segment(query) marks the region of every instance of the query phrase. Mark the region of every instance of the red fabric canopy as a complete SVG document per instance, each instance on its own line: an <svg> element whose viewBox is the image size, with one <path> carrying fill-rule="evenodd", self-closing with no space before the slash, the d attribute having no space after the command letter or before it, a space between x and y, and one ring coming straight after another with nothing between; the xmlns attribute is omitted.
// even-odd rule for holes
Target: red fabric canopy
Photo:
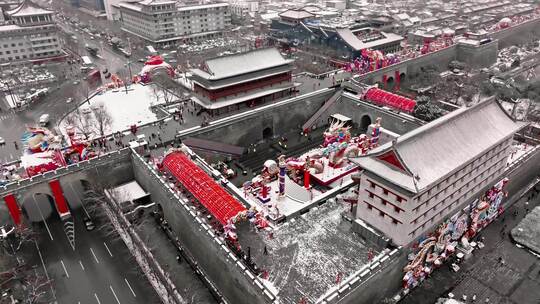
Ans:
<svg viewBox="0 0 540 304"><path fill-rule="evenodd" d="M163 161L163 165L189 192L193 194L196 199L203 204L210 213L223 224L226 224L229 219L235 216L240 212L247 209L227 192L184 154L180 152L173 152L166 156Z"/></svg>
<svg viewBox="0 0 540 304"><path fill-rule="evenodd" d="M371 88L365 93L364 98L378 105L387 106L406 112L412 112L416 104L414 100L395 94L376 88Z"/></svg>

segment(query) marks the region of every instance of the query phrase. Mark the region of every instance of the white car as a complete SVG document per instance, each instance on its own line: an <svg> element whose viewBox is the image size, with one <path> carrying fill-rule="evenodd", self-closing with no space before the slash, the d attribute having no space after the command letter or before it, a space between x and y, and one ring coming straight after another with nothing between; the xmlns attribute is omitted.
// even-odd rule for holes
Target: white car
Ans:
<svg viewBox="0 0 540 304"><path fill-rule="evenodd" d="M5 141L1 136L0 139L0 145L5 145Z"/></svg>
<svg viewBox="0 0 540 304"><path fill-rule="evenodd" d="M67 99L66 102L67 103L69 104L70 103L73 101L73 97L72 99L71 97Z"/></svg>

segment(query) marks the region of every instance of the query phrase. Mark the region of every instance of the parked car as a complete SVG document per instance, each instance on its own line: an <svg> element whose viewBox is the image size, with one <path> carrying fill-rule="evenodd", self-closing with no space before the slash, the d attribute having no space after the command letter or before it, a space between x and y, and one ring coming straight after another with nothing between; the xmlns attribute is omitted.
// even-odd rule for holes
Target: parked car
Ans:
<svg viewBox="0 0 540 304"><path fill-rule="evenodd" d="M73 101L73 97L72 99L71 97L67 99L66 102L67 103L69 104L70 103Z"/></svg>
<svg viewBox="0 0 540 304"><path fill-rule="evenodd" d="M5 145L5 141L4 138L0 137L0 145Z"/></svg>

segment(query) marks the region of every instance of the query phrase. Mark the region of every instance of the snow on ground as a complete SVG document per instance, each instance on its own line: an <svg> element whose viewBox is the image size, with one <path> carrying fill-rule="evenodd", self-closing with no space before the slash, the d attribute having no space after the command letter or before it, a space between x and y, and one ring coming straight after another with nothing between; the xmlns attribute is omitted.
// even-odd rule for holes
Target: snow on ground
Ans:
<svg viewBox="0 0 540 304"><path fill-rule="evenodd" d="M124 87L119 89L109 90L97 95L90 99L90 105L84 102L79 108L86 116L89 121L88 125L96 127L97 125L95 118L89 110L92 106L104 105L107 111L112 117L112 125L105 131L108 133L127 130L132 124L141 125L153 122L158 119L156 114L151 110L151 106L163 103L162 98L158 91L154 90L154 86L148 85L135 84L128 87L127 95ZM60 124L61 130L64 132L66 124L65 118ZM91 137L98 137L98 132L94 129Z"/></svg>
<svg viewBox="0 0 540 304"><path fill-rule="evenodd" d="M511 230L511 234L514 240L518 243L540 254L540 207L536 207L529 213L525 217L516 227Z"/></svg>
<svg viewBox="0 0 540 304"><path fill-rule="evenodd" d="M508 165L519 159L524 155L534 149L536 146L531 145L522 143L514 143L511 147L511 152L509 156L507 161L507 165Z"/></svg>
<svg viewBox="0 0 540 304"><path fill-rule="evenodd" d="M248 246L253 259L261 269L268 271L268 279L279 291L278 295L284 303L298 303L304 296L309 303L314 302L318 297L326 292L330 287L335 286L338 276L343 279L357 271L368 262L368 252L370 245L365 245L363 240L350 230L350 223L346 222L341 219L342 212L346 211L349 206L334 201L330 201L319 207L314 208L309 212L280 226L273 232L273 237L250 231L244 226L239 226L238 233L240 242L245 251ZM263 254L265 245L268 251L268 255Z"/></svg>

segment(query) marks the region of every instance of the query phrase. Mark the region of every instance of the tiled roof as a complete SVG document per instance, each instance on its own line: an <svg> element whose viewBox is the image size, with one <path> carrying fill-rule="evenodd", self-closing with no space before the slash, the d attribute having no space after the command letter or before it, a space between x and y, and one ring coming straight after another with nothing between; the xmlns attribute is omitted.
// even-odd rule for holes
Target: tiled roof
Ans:
<svg viewBox="0 0 540 304"><path fill-rule="evenodd" d="M472 107L459 109L399 137L394 142L390 142L375 149L365 156L351 159L368 170L379 176L412 192L419 192L447 176L465 164L471 161L506 138L511 136L524 126L512 120L507 114L495 101L490 100L478 104ZM380 156L392 150L407 172L401 170L381 160ZM414 184L414 188L410 188Z"/></svg>

